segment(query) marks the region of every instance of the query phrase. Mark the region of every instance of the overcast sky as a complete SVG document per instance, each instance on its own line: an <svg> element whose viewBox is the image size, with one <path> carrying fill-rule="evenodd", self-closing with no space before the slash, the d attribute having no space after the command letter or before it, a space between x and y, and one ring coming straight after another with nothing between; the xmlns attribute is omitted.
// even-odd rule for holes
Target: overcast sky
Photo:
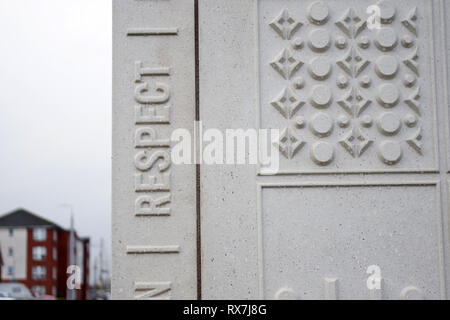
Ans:
<svg viewBox="0 0 450 320"><path fill-rule="evenodd" d="M69 209L60 205L66 203L74 205L76 230L82 236L89 236L95 247L99 245L99 238L104 238L109 253L110 231L110 177L111 131L111 0L0 0L0 146L2 150L0 160L0 214L22 207L56 222L65 227L69 227Z"/></svg>

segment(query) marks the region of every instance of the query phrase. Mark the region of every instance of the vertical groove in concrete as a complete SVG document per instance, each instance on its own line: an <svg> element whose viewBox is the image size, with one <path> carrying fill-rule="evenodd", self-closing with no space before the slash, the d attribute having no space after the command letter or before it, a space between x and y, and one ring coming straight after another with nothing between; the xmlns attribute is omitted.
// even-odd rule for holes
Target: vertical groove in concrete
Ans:
<svg viewBox="0 0 450 320"><path fill-rule="evenodd" d="M449 210L448 203L448 185L447 176L448 166L447 159L448 153L446 141L447 129L446 123L448 116L445 109L448 104L448 99L447 92L448 88L447 77L448 68L447 63L447 55L446 31L445 2L442 0L437 3L437 10L436 15L439 15L439 17L433 26L433 32L441 38L435 39L431 48L433 51L433 56L438 56L442 53L441 63L442 67L439 75L434 63L433 67L433 74L434 72L437 85L442 80L442 87L433 85L436 109L437 114L436 125L438 126L437 143L439 152L438 157L440 182L439 185L441 211L439 219L440 225L439 230L443 243L440 249L441 251L441 298L445 301L448 297L449 288L447 287L448 265L448 230L448 214ZM441 90L444 94L440 95ZM430 12L432 15L436 13ZM443 104L443 108L439 107Z"/></svg>
<svg viewBox="0 0 450 320"><path fill-rule="evenodd" d="M200 300L202 299L202 295L201 266L201 226L200 197L201 188L200 185L200 164L196 164L196 220L197 224L196 233L197 259L197 299ZM195 120L200 122L199 90L199 42L198 5L198 0L194 0L194 10L195 32Z"/></svg>

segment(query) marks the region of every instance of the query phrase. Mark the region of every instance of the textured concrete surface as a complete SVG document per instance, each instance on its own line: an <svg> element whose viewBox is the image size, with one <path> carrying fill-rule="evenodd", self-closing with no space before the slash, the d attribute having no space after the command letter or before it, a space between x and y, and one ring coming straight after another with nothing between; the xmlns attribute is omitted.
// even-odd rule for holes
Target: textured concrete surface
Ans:
<svg viewBox="0 0 450 320"><path fill-rule="evenodd" d="M200 53L201 113L204 126L275 128L280 129L280 173L268 176L251 166L202 167L203 298L325 299L371 299L446 298L448 293L448 127L447 64L445 57L444 1L274 1L214 1L200 1ZM367 7L379 3L381 28L370 30L367 24Z"/></svg>
<svg viewBox="0 0 450 320"><path fill-rule="evenodd" d="M112 298L117 299L196 299L195 188L195 166L175 166L171 164L169 139L173 130L181 127L192 131L195 117L194 74L194 10L193 1L114 1L113 107L112 250Z"/></svg>
<svg viewBox="0 0 450 320"><path fill-rule="evenodd" d="M254 128L277 128L282 135L275 145L280 151L280 171L273 175L266 174L256 165L201 165L201 292L204 299L443 299L449 298L449 189L450 175L448 67L450 33L446 19L450 6L443 0L408 0L390 1L344 0L311 1L307 0L199 0L199 108L203 129ZM171 190L136 190L134 175L146 172L147 157L139 155L142 150L153 152L171 149L162 142L148 148L135 145L135 134L142 128L153 128L160 139L168 139L170 130L179 127L193 128L194 110L194 1L115 1L114 38L113 231L113 298L196 298L195 201L195 168L191 166L169 166ZM170 88L170 124L161 117L150 123L135 123L135 105L156 106L165 112L167 84ZM170 76L158 74L155 80L156 97L147 99L143 84L149 77L136 80L135 61L142 61L143 67L170 68ZM136 211L135 202L141 196L163 196L171 193L170 205ZM376 3L380 9L380 24L375 27L367 10ZM142 30L149 27L178 27L178 35L169 35L174 29Z"/></svg>

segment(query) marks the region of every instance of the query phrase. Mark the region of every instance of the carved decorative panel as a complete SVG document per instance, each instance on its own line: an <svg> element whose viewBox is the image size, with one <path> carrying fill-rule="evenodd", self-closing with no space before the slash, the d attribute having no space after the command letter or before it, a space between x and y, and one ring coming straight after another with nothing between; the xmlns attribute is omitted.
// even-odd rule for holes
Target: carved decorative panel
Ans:
<svg viewBox="0 0 450 320"><path fill-rule="evenodd" d="M208 0L199 2L200 34L199 76L200 82L200 112L203 125L215 128L245 128L278 129L280 134L274 144L280 151L280 169L275 176L255 170L253 166L203 166L201 180L202 265L203 297L214 299L235 298L244 299L447 299L450 295L449 278L449 225L448 128L448 43L448 0L242 0L238 1ZM379 6L379 21L374 14Z"/></svg>
<svg viewBox="0 0 450 320"><path fill-rule="evenodd" d="M430 25L430 4L426 1L407 1L405 5L399 5L394 1L383 0L378 3L380 10L379 25L374 25L366 11L374 1L260 1L258 14L259 100L260 115L259 119L261 128L279 128L280 138L277 146L281 153L281 173L324 172L437 172L435 140L435 107L431 88L432 69L430 65L433 53L430 49L433 37Z"/></svg>
<svg viewBox="0 0 450 320"><path fill-rule="evenodd" d="M449 177L448 68L449 36L447 18L450 14L448 0L205 0L195 3L190 0L147 1L115 0L114 5L114 34L112 222L112 290L114 298L135 299L180 299L200 297L204 299L445 299L450 296ZM255 165L177 165L170 157L175 154L175 144L170 139L174 129L187 128L197 147L202 145L201 128L211 128L224 133L229 129L252 129L278 129L280 134L274 145L280 152L280 169L275 177L258 172Z"/></svg>

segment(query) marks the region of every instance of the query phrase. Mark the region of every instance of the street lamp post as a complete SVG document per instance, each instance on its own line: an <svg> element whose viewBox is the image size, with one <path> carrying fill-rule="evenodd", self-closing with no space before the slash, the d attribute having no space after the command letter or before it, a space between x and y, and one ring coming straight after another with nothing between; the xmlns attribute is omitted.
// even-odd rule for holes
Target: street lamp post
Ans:
<svg viewBox="0 0 450 320"><path fill-rule="evenodd" d="M74 212L73 205L69 204L63 204L62 206L71 208L70 209L70 228L69 249L69 264L70 266L75 265L75 242L74 221ZM66 298L69 300L75 300L76 298L75 289L70 289L68 286L66 294Z"/></svg>

